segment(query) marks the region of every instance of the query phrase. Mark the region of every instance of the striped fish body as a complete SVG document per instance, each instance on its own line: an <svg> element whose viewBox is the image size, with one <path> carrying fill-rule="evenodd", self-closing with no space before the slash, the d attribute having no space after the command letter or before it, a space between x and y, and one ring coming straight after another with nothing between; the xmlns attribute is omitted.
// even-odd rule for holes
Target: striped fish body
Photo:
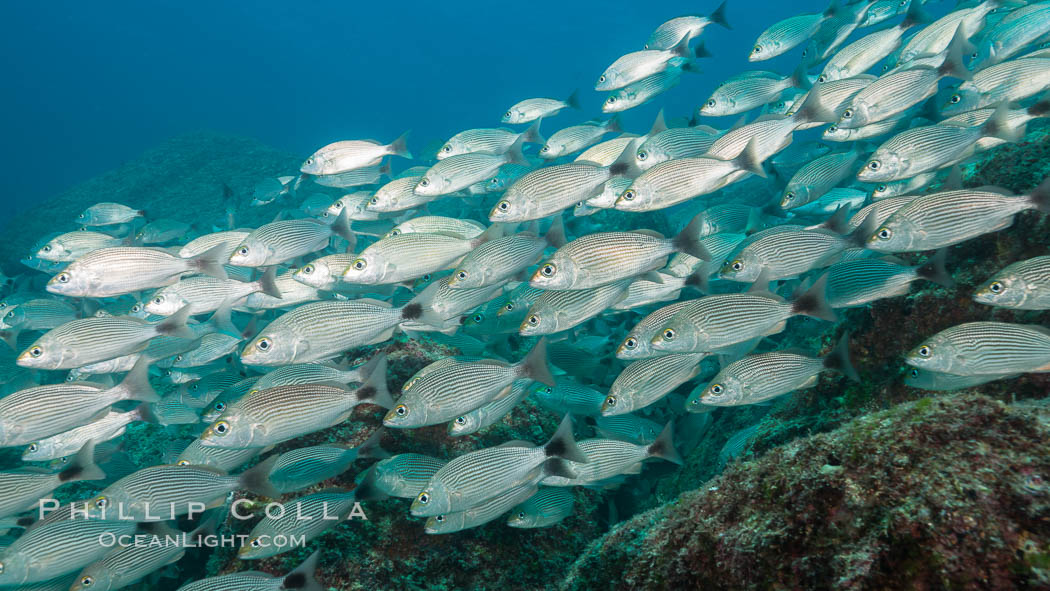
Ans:
<svg viewBox="0 0 1050 591"><path fill-rule="evenodd" d="M666 322L684 308L699 300L686 300L673 303L653 311L636 324L621 343L616 352L616 358L626 360L633 360L649 358L661 354L651 349L650 341L664 326Z"/></svg>
<svg viewBox="0 0 1050 591"><path fill-rule="evenodd" d="M574 162L587 162L597 164L601 166L608 166L614 163L621 154L633 144L638 144L639 138L629 134L624 134L619 137L601 142L585 150L574 159Z"/></svg>
<svg viewBox="0 0 1050 591"><path fill-rule="evenodd" d="M141 469L108 486L87 504L88 515L93 519L114 520L130 520L143 522L164 521L189 513L197 502L211 507L231 492L241 487L238 476L228 476L220 470L206 466L190 465L159 465Z"/></svg>
<svg viewBox="0 0 1050 591"><path fill-rule="evenodd" d="M57 578L68 573L73 573L100 559L112 550L111 546L102 544L99 537L130 535L136 531L136 523L129 521L107 521L91 520L78 516L73 519L62 519L48 524L40 524L28 530L0 553L0 564L5 565L0 577L0 585L13 586L45 581Z"/></svg>
<svg viewBox="0 0 1050 591"><path fill-rule="evenodd" d="M352 253L337 253L323 256L303 266L292 273L293 279L316 289L330 290L340 282L345 271L358 256Z"/></svg>
<svg viewBox="0 0 1050 591"><path fill-rule="evenodd" d="M457 417L449 423L448 431L450 436L461 436L475 433L496 423L528 395L530 391L530 382L520 380L514 382L511 386L510 393L503 397L483 405L465 414Z"/></svg>
<svg viewBox="0 0 1050 591"><path fill-rule="evenodd" d="M1008 196L997 193L965 189L931 194L916 198L899 209L884 222L867 240L866 247L879 252L911 252L937 249L957 244L984 234L1006 228L1012 224L1015 214L1036 207L1028 196Z"/></svg>
<svg viewBox="0 0 1050 591"><path fill-rule="evenodd" d="M375 465L374 470L376 487L383 492L391 496L402 498L415 498L439 469L445 465L446 461L415 453L404 453L382 460Z"/></svg>
<svg viewBox="0 0 1050 591"><path fill-rule="evenodd" d="M13 307L9 307L0 324L0 328L7 329L16 327L22 330L49 330L67 322L77 319L79 315L75 307L65 301L52 299L32 299Z"/></svg>
<svg viewBox="0 0 1050 591"><path fill-rule="evenodd" d="M844 47L828 61L817 80L818 83L850 78L856 75L866 72L875 66L900 47L903 33L905 29L898 27L893 27L871 33Z"/></svg>
<svg viewBox="0 0 1050 591"><path fill-rule="evenodd" d="M1037 94L1050 86L1050 58L1037 58L1033 57L1013 60L989 67L974 74L973 79L962 84L943 107L941 111L944 116L952 116L975 109L994 106L1002 102L1014 102Z"/></svg>
<svg viewBox="0 0 1050 591"><path fill-rule="evenodd" d="M594 288L579 290L545 290L533 304L518 330L521 335L528 336L550 334L566 330L579 325L609 309L626 296L629 282L622 281Z"/></svg>
<svg viewBox="0 0 1050 591"><path fill-rule="evenodd" d="M568 488L560 487L541 487L534 495L511 510L507 524L512 527L521 528L536 528L549 527L558 523L573 513L574 496Z"/></svg>
<svg viewBox="0 0 1050 591"><path fill-rule="evenodd" d="M501 118L501 122L515 124L531 122L541 118L550 117L571 106L568 101L546 98L531 98L519 102L512 106Z"/></svg>
<svg viewBox="0 0 1050 591"><path fill-rule="evenodd" d="M77 219L77 223L89 226L104 226L121 224L129 222L138 217L144 217L144 212L140 210L136 210L123 204L111 202L102 202L91 206L79 215Z"/></svg>
<svg viewBox="0 0 1050 591"><path fill-rule="evenodd" d="M695 197L716 191L749 173L740 169L738 164L733 161L709 157L675 159L658 164L647 170L633 181L629 188L622 193L615 203L615 209L626 211L652 211L672 206L689 200Z"/></svg>
<svg viewBox="0 0 1050 591"><path fill-rule="evenodd" d="M957 164L974 154L976 142L985 136L982 126L969 127L958 125L933 125L908 129L897 134L882 144L871 156L869 162L856 177L863 182L880 182L901 180Z"/></svg>
<svg viewBox="0 0 1050 591"><path fill-rule="evenodd" d="M1018 374L960 376L912 367L905 376L904 383L909 387L932 391L950 391L959 390L976 386L1002 379L1016 378Z"/></svg>
<svg viewBox="0 0 1050 591"><path fill-rule="evenodd" d="M902 115L898 115L892 118L862 126L857 128L843 129L833 125L825 129L822 138L828 141L839 142L851 142L878 137L895 132L907 127L913 120L907 111Z"/></svg>
<svg viewBox="0 0 1050 591"><path fill-rule="evenodd" d="M348 349L384 341L390 338L401 319L401 310L364 302L350 300L316 302L300 306L282 315L265 327L254 341L245 347L241 354L241 361L249 365L275 366L329 359Z"/></svg>
<svg viewBox="0 0 1050 591"><path fill-rule="evenodd" d="M146 247L111 247L93 250L72 263L48 283L47 291L75 297L111 297L154 288L174 283L182 274L194 271L198 268L193 260L180 258L163 249Z"/></svg>
<svg viewBox="0 0 1050 591"><path fill-rule="evenodd" d="M755 159L760 162L769 158L789 145L792 140L792 134L797 124L795 120L789 117L754 122L732 130L721 136L709 149L707 155L714 158L729 159L738 157L749 143L753 140L755 144Z"/></svg>
<svg viewBox="0 0 1050 591"><path fill-rule="evenodd" d="M558 377L554 387L543 384L535 384L531 390L531 395L539 405L559 415L570 414L582 416L599 416L601 409L601 405L605 398L605 394L567 377Z"/></svg>
<svg viewBox="0 0 1050 591"><path fill-rule="evenodd" d="M541 480L541 485L559 487L584 486L602 482L615 477L643 461L649 456L647 446L613 439L591 439L578 442L579 449L587 456L589 463L570 462L572 469L577 475L576 479L559 476L549 476Z"/></svg>
<svg viewBox="0 0 1050 591"><path fill-rule="evenodd" d="M1050 8L1045 5L1032 5L1025 7L1026 13L1022 16L1001 22L987 33L978 46L976 58L971 63L971 68L977 71L1002 62L1014 56L1030 44L1050 32Z"/></svg>
<svg viewBox="0 0 1050 591"><path fill-rule="evenodd" d="M268 515L258 522L249 534L247 543L238 550L238 557L243 560L255 560L277 555L295 548L290 542L282 546L278 543L283 539L291 540L293 536L308 541L316 538L337 525L351 513L357 501L354 493L339 489L330 489L304 496L284 504L284 511L272 517Z"/></svg>
<svg viewBox="0 0 1050 591"><path fill-rule="evenodd" d="M823 113L816 110L817 106L836 117L845 109L853 98L875 80L874 76L860 75L856 77L819 83L812 88L807 94L797 99L787 114L798 122L798 129L807 129L820 126L834 121L826 121Z"/></svg>
<svg viewBox="0 0 1050 591"><path fill-rule="evenodd" d="M416 233L431 233L444 234L463 239L472 239L480 235L485 229L484 225L473 220L438 216L421 216L403 222L390 231L384 238L401 234Z"/></svg>
<svg viewBox="0 0 1050 591"><path fill-rule="evenodd" d="M510 386L522 376L522 366L489 359L477 361L461 361L449 359L437 362L439 366L433 369L424 368L405 384L396 407L390 411L384 419L384 426L403 428L439 424L456 418L490 402L496 398L508 396Z"/></svg>
<svg viewBox="0 0 1050 591"><path fill-rule="evenodd" d="M962 376L1041 372L1050 372L1050 331L1043 326L1014 324L1001 322L970 322L949 328L929 338L906 355L905 361L914 367Z"/></svg>
<svg viewBox="0 0 1050 591"><path fill-rule="evenodd" d="M1015 309L1036 310L1050 309L1050 256L1040 256L1011 264L994 275L976 290L974 299L978 302L995 306Z"/></svg>
<svg viewBox="0 0 1050 591"><path fill-rule="evenodd" d="M535 288L563 290L579 290L603 286L663 267L666 263L667 256L677 250L672 240L640 232L599 232L581 236L558 249L536 272L529 283Z"/></svg>
<svg viewBox="0 0 1050 591"><path fill-rule="evenodd" d="M624 177L614 177L605 183L598 194L584 201L577 204L574 210L574 216L578 217L595 213L599 209L609 209L614 207L616 201L623 192L630 186L632 179Z"/></svg>
<svg viewBox="0 0 1050 591"><path fill-rule="evenodd" d="M42 461L60 458L73 455L89 441L101 442L110 440L123 434L127 425L141 419L141 414L135 410L125 412L119 412L111 411L100 419L55 435L41 439L30 444L22 456L23 461Z"/></svg>
<svg viewBox="0 0 1050 591"><path fill-rule="evenodd" d="M969 34L973 34L981 30L986 16L1000 4L997 2L985 1L975 7L956 10L921 28L904 46L898 57L898 64L907 63L917 58L940 53L946 49L957 29L961 29Z"/></svg>
<svg viewBox="0 0 1050 591"><path fill-rule="evenodd" d="M661 281L657 282L647 279L635 279L629 284L625 298L611 307L615 310L627 310L662 302L677 300L686 282L686 277L678 277L664 273L659 273Z"/></svg>
<svg viewBox="0 0 1050 591"><path fill-rule="evenodd" d="M436 320L448 321L455 320L458 324L460 316L491 300L502 292L506 280L502 280L497 283L477 288L453 289L450 283L453 276L448 276L427 287L414 301L424 308L424 323L432 323ZM402 326L407 330L411 328L415 323L407 323Z"/></svg>
<svg viewBox="0 0 1050 591"><path fill-rule="evenodd" d="M539 155L542 159L552 160L584 149L598 142L605 134L618 130L618 126L610 124L615 120L601 124L582 124L561 129L550 136L541 148Z"/></svg>
<svg viewBox="0 0 1050 591"><path fill-rule="evenodd" d="M423 176L414 176L416 175L394 179L376 191L367 202L365 207L366 211L379 212L396 212L403 211L417 207L434 200L437 195L420 193L415 190Z"/></svg>
<svg viewBox="0 0 1050 591"><path fill-rule="evenodd" d="M783 209L793 209L815 201L853 174L860 155L856 150L851 152L824 155L811 162L806 164L795 173L787 184L781 204Z"/></svg>
<svg viewBox="0 0 1050 591"><path fill-rule="evenodd" d="M198 347L190 351L177 355L174 359L173 368L192 368L201 367L235 352L241 343L242 338L220 333L211 333L203 336Z"/></svg>
<svg viewBox="0 0 1050 591"><path fill-rule="evenodd" d="M433 516L428 518L425 525L425 533L430 534L448 534L476 527L492 521L507 513L511 509L537 492L538 488L536 484L530 483L506 491L478 505L462 511Z"/></svg>
<svg viewBox="0 0 1050 591"><path fill-rule="evenodd" d="M380 166L369 166L363 168L332 174L317 175L313 177L313 181L320 186L345 189L350 188L378 183L389 171Z"/></svg>
<svg viewBox="0 0 1050 591"><path fill-rule="evenodd" d="M304 489L345 472L358 457L358 449L344 444L325 444L321 445L299 448L284 453L279 456L269 475L270 480L277 490L283 493L288 493Z"/></svg>
<svg viewBox="0 0 1050 591"><path fill-rule="evenodd" d="M229 260L229 264L236 266L254 267L275 265L324 248L333 234L333 227L314 219L294 219L273 222L264 225L251 232L235 249Z"/></svg>
<svg viewBox="0 0 1050 591"><path fill-rule="evenodd" d="M715 141L721 136L721 132L704 126L673 128L662 131L644 141L636 150L636 165L643 170L647 170L660 163L675 159L686 158L695 158L704 155Z"/></svg>
<svg viewBox="0 0 1050 591"><path fill-rule="evenodd" d="M82 231L69 232L55 237L37 251L36 256L44 261L61 262L72 262L94 250L119 246L123 241L100 232L81 230Z"/></svg>
<svg viewBox="0 0 1050 591"><path fill-rule="evenodd" d="M778 333L782 331L788 318L792 316L791 304L766 295L744 293L707 296L685 307L665 322L650 341L653 350L665 354L676 352L705 352L750 340L759 336Z"/></svg>
<svg viewBox="0 0 1050 591"><path fill-rule="evenodd" d="M736 406L758 403L803 388L815 386L819 375L824 368L824 360L787 352L778 351L749 356L729 364L717 374L703 391L694 393L687 402L687 407L696 404L715 406Z"/></svg>
<svg viewBox="0 0 1050 591"><path fill-rule="evenodd" d="M366 248L344 273L343 280L350 283L377 284L395 283L419 278L427 274L448 268L479 244L479 239L466 240L442 234L402 234L381 239Z"/></svg>
<svg viewBox="0 0 1050 591"><path fill-rule="evenodd" d="M190 258L202 254L220 244L226 245L227 249L224 253L224 257L226 261L236 248L249 234L249 232L243 231L222 231L203 235L189 241L179 251L179 256L185 258Z"/></svg>
<svg viewBox="0 0 1050 591"><path fill-rule="evenodd" d="M603 416L596 419L595 424L596 432L602 437L626 441L640 445L652 443L658 436L662 429L661 425L633 414L614 416Z"/></svg>
<svg viewBox="0 0 1050 591"><path fill-rule="evenodd" d="M720 14L721 7L711 17L695 15L690 15L673 18L661 24L650 36L645 46L646 49L671 49L685 37L694 38L701 34L706 27L713 22L718 22L724 26L724 16Z"/></svg>
<svg viewBox="0 0 1050 591"><path fill-rule="evenodd" d="M492 285L516 276L526 267L536 262L549 244L546 240L530 232L522 232L481 244L465 256L449 278L448 287L452 289L479 288Z"/></svg>
<svg viewBox="0 0 1050 591"><path fill-rule="evenodd" d="M176 458L175 465L186 465L209 466L225 472L230 472L242 466L259 455L266 448L260 447L239 449L203 446L199 439L194 439L184 451Z"/></svg>
<svg viewBox="0 0 1050 591"><path fill-rule="evenodd" d="M919 195L901 195L878 200L858 210L850 219L848 223L849 231L852 232L861 226L871 214L874 226L878 227L898 210L911 201L915 199Z"/></svg>
<svg viewBox="0 0 1050 591"><path fill-rule="evenodd" d="M7 517L18 514L36 507L41 498L49 497L49 493L63 484L58 472L52 473L16 470L0 471L0 517Z"/></svg>
<svg viewBox="0 0 1050 591"><path fill-rule="evenodd" d="M878 258L867 258L838 263L828 268L827 294L828 304L834 308L846 308L862 306L876 300L908 294L912 281L918 279L916 268Z"/></svg>
<svg viewBox="0 0 1050 591"><path fill-rule="evenodd" d="M296 280L293 273L286 271L282 274L277 276L275 283L282 297L278 298L262 292L251 293L244 301L244 307L257 310L267 310L293 307L305 303L312 302L322 299L317 288L310 286Z"/></svg>
<svg viewBox="0 0 1050 591"><path fill-rule="evenodd" d="M722 278L734 281L751 282L758 280L765 273L764 279L773 280L793 278L822 265L831 257L849 246L849 241L832 232L820 230L781 231L752 242L724 264L720 274Z"/></svg>
<svg viewBox="0 0 1050 591"><path fill-rule="evenodd" d="M667 50L648 49L629 53L620 57L604 71L595 87L599 91L610 91L620 89L630 84L637 82L666 70L670 60L676 57L681 57L679 52Z"/></svg>
<svg viewBox="0 0 1050 591"><path fill-rule="evenodd" d="M437 155L439 161L459 154L474 153L497 155L505 153L514 143L518 139L519 134L507 128L480 128L466 130L458 133L453 136L442 146Z"/></svg>
<svg viewBox="0 0 1050 591"><path fill-rule="evenodd" d="M344 370L317 363L304 363L280 367L263 375L251 388L261 390L283 385L303 384L327 382L349 383L363 381L364 377L358 369Z"/></svg>
<svg viewBox="0 0 1050 591"><path fill-rule="evenodd" d="M221 279L204 276L194 276L180 280L176 283L158 290L146 303L146 310L150 313L169 317L185 305L190 305L193 315L212 313L226 302L235 303L260 290L259 284L243 282L232 279Z"/></svg>
<svg viewBox="0 0 1050 591"><path fill-rule="evenodd" d="M179 587L176 591L281 591L285 589L283 578L256 571L243 572L211 577L194 581Z"/></svg>
<svg viewBox="0 0 1050 591"><path fill-rule="evenodd" d="M636 361L627 366L614 381L602 406L602 416L623 415L648 406L658 401L684 383L696 376L700 369L700 361L707 355L704 353L687 353L683 354L672 354Z"/></svg>
<svg viewBox="0 0 1050 591"><path fill-rule="evenodd" d="M518 179L506 190L501 201L497 203L490 213L489 218L491 222L522 222L548 217L592 196L612 176L610 168L587 163L569 163L539 169L531 172Z"/></svg>
<svg viewBox="0 0 1050 591"><path fill-rule="evenodd" d="M506 446L482 449L462 455L450 461L437 471L414 501L411 508L412 516L427 517L467 510L514 488L536 482L542 474L542 467L547 458L544 447L533 447ZM419 500L426 494L429 500L427 504Z"/></svg>
<svg viewBox="0 0 1050 591"><path fill-rule="evenodd" d="M868 201L868 194L864 191L843 187L838 187L830 190L816 200L796 209L795 212L804 216L814 216L825 218L833 214L841 208L846 208L847 211L857 211Z"/></svg>
<svg viewBox="0 0 1050 591"><path fill-rule="evenodd" d="M681 60L681 63L676 63L677 60L671 60L670 66L665 70L632 83L611 93L603 103L602 108L603 113L618 113L645 104L665 92L677 86L681 79L685 60Z"/></svg>
<svg viewBox="0 0 1050 591"><path fill-rule="evenodd" d="M819 14L806 14L790 17L774 24L760 34L749 56L749 61L764 61L785 53L805 42L817 32L820 26L829 17Z"/></svg>
<svg viewBox="0 0 1050 591"><path fill-rule="evenodd" d="M776 101L786 89L792 87L792 77L771 76L755 76L728 81L717 88L700 109L700 114L708 116L726 116L740 114Z"/></svg>
<svg viewBox="0 0 1050 591"><path fill-rule="evenodd" d="M177 561L184 555L185 550L179 543L171 543L166 537L171 536L180 541L183 539L183 532L172 529L168 532L150 536L147 540L116 548L106 555L102 559L87 566L80 572L73 585L68 591L88 591L121 589L137 582L151 573Z"/></svg>
<svg viewBox="0 0 1050 591"><path fill-rule="evenodd" d="M100 385L84 382L71 382L33 387L13 393L0 399L0 440L3 446L23 445L73 429L86 423L112 404L129 397L129 392L122 387L107 389Z"/></svg>
<svg viewBox="0 0 1050 591"><path fill-rule="evenodd" d="M383 145L373 140L349 140L333 142L321 148L305 161L300 169L302 173L314 175L330 175L378 165L384 156L397 152L392 145Z"/></svg>
<svg viewBox="0 0 1050 591"><path fill-rule="evenodd" d="M908 109L935 94L942 74L933 68L916 68L887 74L868 85L851 99L849 106L840 112L836 126L843 129L853 129L888 119Z"/></svg>
<svg viewBox="0 0 1050 591"><path fill-rule="evenodd" d="M271 445L330 427L345 421L360 402L357 392L334 386L319 384L296 384L270 388L251 392L229 406L216 422L201 435L202 446L234 448L261 447Z"/></svg>

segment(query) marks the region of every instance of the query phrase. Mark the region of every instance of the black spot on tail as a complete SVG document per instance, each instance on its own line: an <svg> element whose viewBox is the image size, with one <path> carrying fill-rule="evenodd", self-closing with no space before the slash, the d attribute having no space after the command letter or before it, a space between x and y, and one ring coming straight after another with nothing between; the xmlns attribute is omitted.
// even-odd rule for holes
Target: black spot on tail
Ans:
<svg viewBox="0 0 1050 591"><path fill-rule="evenodd" d="M376 394L376 388L372 386L364 386L356 391L359 400L365 400L373 398Z"/></svg>
<svg viewBox="0 0 1050 591"><path fill-rule="evenodd" d="M402 318L406 320L415 320L421 317L423 310L422 306L417 303L410 303L403 308L402 313Z"/></svg>
<svg viewBox="0 0 1050 591"><path fill-rule="evenodd" d="M82 466L76 465L78 466L73 466L63 471L59 475L59 481L64 483L75 479L82 474L83 470Z"/></svg>
<svg viewBox="0 0 1050 591"><path fill-rule="evenodd" d="M568 450L568 447L563 440L552 440L545 448L546 455L549 457L560 456L565 454Z"/></svg>
<svg viewBox="0 0 1050 591"><path fill-rule="evenodd" d="M610 166L610 171L611 175L615 176L620 175L624 175L629 169L629 164L623 163L617 163Z"/></svg>
<svg viewBox="0 0 1050 591"><path fill-rule="evenodd" d="M303 573L292 573L283 579L283 589L298 589L302 588L306 585L307 579L306 575Z"/></svg>
<svg viewBox="0 0 1050 591"><path fill-rule="evenodd" d="M36 521L31 517L23 517L14 522L19 526L25 528L34 523Z"/></svg>

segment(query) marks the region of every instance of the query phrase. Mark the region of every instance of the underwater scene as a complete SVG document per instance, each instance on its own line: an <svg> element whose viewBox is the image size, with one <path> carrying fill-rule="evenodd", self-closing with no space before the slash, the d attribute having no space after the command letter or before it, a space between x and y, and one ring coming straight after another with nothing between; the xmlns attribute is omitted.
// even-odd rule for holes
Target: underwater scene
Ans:
<svg viewBox="0 0 1050 591"><path fill-rule="evenodd" d="M218 3L203 15L176 4L37 7L12 7L3 60L9 72L6 217L0 263L0 589L94 591L540 589L1050 589L1050 92L1050 0L902 0L766 2L700 0L623 7L531 3L490 22L491 5L373 7Z"/></svg>

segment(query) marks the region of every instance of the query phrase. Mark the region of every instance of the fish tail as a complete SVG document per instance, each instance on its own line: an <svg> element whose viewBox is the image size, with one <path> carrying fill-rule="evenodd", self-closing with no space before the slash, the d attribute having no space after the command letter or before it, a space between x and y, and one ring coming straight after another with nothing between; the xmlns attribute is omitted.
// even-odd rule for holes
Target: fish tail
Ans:
<svg viewBox="0 0 1050 591"><path fill-rule="evenodd" d="M579 476L572 468L567 461L561 458L551 457L544 462L542 468L544 477L549 476L555 476L570 479L574 479Z"/></svg>
<svg viewBox="0 0 1050 591"><path fill-rule="evenodd" d="M256 284L259 290L260 291L269 296L280 299L282 295L276 283L276 266L272 266L267 268L263 275L257 280Z"/></svg>
<svg viewBox="0 0 1050 591"><path fill-rule="evenodd" d="M505 163L528 165L529 163L522 151L523 144L527 141L524 133L519 135L504 155Z"/></svg>
<svg viewBox="0 0 1050 591"><path fill-rule="evenodd" d="M617 114L605 122L605 131L609 133L618 133L622 131L620 116Z"/></svg>
<svg viewBox="0 0 1050 591"><path fill-rule="evenodd" d="M153 412L148 402L143 402L134 409L133 408L134 417L140 421L155 424L159 424L158 417Z"/></svg>
<svg viewBox="0 0 1050 591"><path fill-rule="evenodd" d="M1050 92L1043 95L1039 101L1029 107L1026 112L1033 117L1038 117L1040 118L1050 116Z"/></svg>
<svg viewBox="0 0 1050 591"><path fill-rule="evenodd" d="M81 448L74 457L72 465L60 472L58 476L61 483L91 480L100 480L106 478L105 472L95 464L94 459L95 442L89 439Z"/></svg>
<svg viewBox="0 0 1050 591"><path fill-rule="evenodd" d="M710 293L709 280L708 275L705 269L699 268L691 273L685 278L684 285L690 287L694 288L703 294L707 294Z"/></svg>
<svg viewBox="0 0 1050 591"><path fill-rule="evenodd" d="M820 225L821 228L825 228L833 232L845 235L849 231L850 208L846 205L840 205L833 214Z"/></svg>
<svg viewBox="0 0 1050 591"><path fill-rule="evenodd" d="M336 219L332 224L331 228L333 233L347 240L350 244L348 252L352 251L356 243L357 238L351 227L351 222L349 218L349 214L347 208L343 208Z"/></svg>
<svg viewBox="0 0 1050 591"><path fill-rule="evenodd" d="M849 353L849 332L845 331L842 336L832 351L823 358L824 368L836 370L847 376L850 380L857 382L861 381L852 363Z"/></svg>
<svg viewBox="0 0 1050 591"><path fill-rule="evenodd" d="M919 277L936 283L949 289L954 287L955 283L945 265L947 249L940 249L922 265L917 268L916 273Z"/></svg>
<svg viewBox="0 0 1050 591"><path fill-rule="evenodd" d="M826 273L819 279L805 292L792 302L792 315L805 315L826 320L833 322L837 321L837 315L827 302L825 291L828 277Z"/></svg>
<svg viewBox="0 0 1050 591"><path fill-rule="evenodd" d="M555 433L544 447L545 452L548 457L554 457L581 463L586 463L590 460L578 447L572 433L573 425L571 415L566 415Z"/></svg>
<svg viewBox="0 0 1050 591"><path fill-rule="evenodd" d="M385 364L383 364L382 371L373 371L356 391L356 396L359 401L364 402L368 402L390 410L394 406L394 402L389 391L386 380Z"/></svg>
<svg viewBox="0 0 1050 591"><path fill-rule="evenodd" d="M21 331L18 327L0 331L0 337L12 350L16 350L18 337Z"/></svg>
<svg viewBox="0 0 1050 591"><path fill-rule="evenodd" d="M524 143L537 143L541 144L546 142L540 132L540 125L543 118L539 118L531 124L519 137L522 137Z"/></svg>
<svg viewBox="0 0 1050 591"><path fill-rule="evenodd" d="M192 339L197 338L197 335L187 326L187 322L191 314L191 305L187 304L181 308L172 315L155 325L155 330L158 335L173 336Z"/></svg>
<svg viewBox="0 0 1050 591"><path fill-rule="evenodd" d="M234 301L228 297L222 302L209 319L207 323L212 325L219 332L235 337L246 337L254 334L254 328L249 329L247 326L245 331L241 331L233 324L231 315Z"/></svg>
<svg viewBox="0 0 1050 591"><path fill-rule="evenodd" d="M629 143L616 159L609 167L609 176L624 176L630 178L635 178L641 174L641 170L637 166L635 157L638 145L638 141L636 140Z"/></svg>
<svg viewBox="0 0 1050 591"><path fill-rule="evenodd" d="M244 472L238 477L239 487L264 497L273 498L280 498L281 494L273 485L269 479L269 475L279 457L279 454L274 454Z"/></svg>
<svg viewBox="0 0 1050 591"><path fill-rule="evenodd" d="M712 257L703 244L700 234L704 219L703 212L694 217L690 222L676 237L672 239L672 245L676 251L685 253L705 261L710 261Z"/></svg>
<svg viewBox="0 0 1050 591"><path fill-rule="evenodd" d="M753 137L739 154L733 159L733 163L740 169L754 174L765 179L767 175L762 165L762 159L758 153L757 148L757 138Z"/></svg>
<svg viewBox="0 0 1050 591"><path fill-rule="evenodd" d="M554 216L554 220L544 236L545 241L553 248L559 248L567 243L567 239L565 233L564 223L560 212Z"/></svg>
<svg viewBox="0 0 1050 591"><path fill-rule="evenodd" d="M708 19L713 23L719 24L728 30L732 30L733 28L727 20L726 13L727 4L728 0L724 0L709 16Z"/></svg>
<svg viewBox="0 0 1050 591"><path fill-rule="evenodd" d="M355 498L360 501L367 501L384 500L390 496L380 490L376 485L375 463L370 468L366 470L354 489Z"/></svg>
<svg viewBox="0 0 1050 591"><path fill-rule="evenodd" d="M931 18L927 12L923 10L923 4L919 1L912 1L909 6L904 19L897 27L903 31L915 26L929 22Z"/></svg>
<svg viewBox="0 0 1050 591"><path fill-rule="evenodd" d="M386 353L378 353L359 368L358 372L366 380L374 373L381 373L382 375L386 375L387 369L387 358Z"/></svg>
<svg viewBox="0 0 1050 591"><path fill-rule="evenodd" d="M579 110L581 109L581 105L579 99L578 93L580 92L576 88L567 98L564 102L565 102L567 106L574 109Z"/></svg>
<svg viewBox="0 0 1050 591"><path fill-rule="evenodd" d="M793 87L805 90L809 90L812 86L809 76L808 71L809 64L803 60L789 78L789 84Z"/></svg>
<svg viewBox="0 0 1050 591"><path fill-rule="evenodd" d="M323 591L323 587L318 582L315 577L316 569L320 554L320 551L316 551L310 556L303 563L290 573L283 578L280 589L285 590Z"/></svg>
<svg viewBox="0 0 1050 591"><path fill-rule="evenodd" d="M192 268L205 275L221 279L227 279L227 274L224 265L227 261L225 259L225 252L228 246L224 243L215 246L197 256L190 259Z"/></svg>
<svg viewBox="0 0 1050 591"><path fill-rule="evenodd" d="M547 339L544 337L537 341L523 361L519 365L518 371L520 375L553 387L555 383L548 364L547 349Z"/></svg>
<svg viewBox="0 0 1050 591"><path fill-rule="evenodd" d="M1029 198L1034 208L1042 212L1046 213L1050 212L1050 177L1046 177L1040 185L1029 194Z"/></svg>
<svg viewBox="0 0 1050 591"><path fill-rule="evenodd" d="M382 448L380 444L383 428L379 427L362 443L356 449L357 457L364 459L384 459L390 457L390 454Z"/></svg>
<svg viewBox="0 0 1050 591"><path fill-rule="evenodd" d="M407 149L407 137L411 131L406 131L388 145L388 153L393 155L411 159L413 154Z"/></svg>
<svg viewBox="0 0 1050 591"><path fill-rule="evenodd" d="M709 50L707 50L704 42L700 41L690 55L688 49L686 51L688 52L682 57L691 57L695 59L706 58L714 56Z"/></svg>
<svg viewBox="0 0 1050 591"><path fill-rule="evenodd" d="M673 438L673 421L669 421L654 442L648 446L647 452L650 457L656 457L664 459L680 465L685 463L674 445Z"/></svg>
<svg viewBox="0 0 1050 591"><path fill-rule="evenodd" d="M961 168L957 165L953 165L948 174L942 182L940 189L943 191L958 190L963 188L963 176Z"/></svg>
<svg viewBox="0 0 1050 591"><path fill-rule="evenodd" d="M1010 143L1015 143L1024 137L1026 128L1026 124L1022 124L1017 126L1010 126L1010 118L1009 103L1003 100L995 109L992 115L984 124L981 128L981 135L984 137L994 137Z"/></svg>
<svg viewBox="0 0 1050 591"><path fill-rule="evenodd" d="M136 400L146 402L157 402L161 399L149 383L149 372L150 360L145 357L140 357L124 378L114 389L119 391L122 400Z"/></svg>
<svg viewBox="0 0 1050 591"><path fill-rule="evenodd" d="M962 22L956 30L951 42L948 46L947 50L947 54L943 63L938 67L937 71L943 76L948 76L968 81L972 79L972 74L965 66L962 57L972 51L972 46L967 39L967 33Z"/></svg>
<svg viewBox="0 0 1050 591"><path fill-rule="evenodd" d="M493 224L480 235L471 241L471 246L476 247L484 243L503 237L505 234L505 227L501 224Z"/></svg>

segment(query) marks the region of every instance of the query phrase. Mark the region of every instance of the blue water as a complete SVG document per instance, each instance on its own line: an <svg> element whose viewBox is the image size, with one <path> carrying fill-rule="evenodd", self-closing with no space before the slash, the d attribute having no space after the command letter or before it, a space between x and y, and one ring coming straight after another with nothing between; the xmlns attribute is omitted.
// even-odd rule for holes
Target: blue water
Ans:
<svg viewBox="0 0 1050 591"><path fill-rule="evenodd" d="M5 12L5 34L0 36L0 68L6 80L0 99L0 155L8 210L24 208L135 156L168 137L189 131L210 130L254 137L275 147L304 157L320 146L339 139L371 137L386 142L410 128L414 150L466 128L493 126L508 105L532 96L564 97L578 87L585 110L548 121L547 132L595 116L605 95L592 90L595 79L618 55L641 48L651 30L672 15L712 12L718 2L517 2L504 7L490 2L359 3L328 0L294 3L272 1L188 3L167 1L8 3ZM637 132L646 129L659 108L665 107L669 116L687 116L721 80L744 69L770 69L787 74L796 66L800 50L758 65L745 60L756 36L771 23L800 12L823 10L822 0L731 2L727 13L734 30L711 26L702 37L715 57L701 61L703 75L686 75L677 89L623 115L626 125Z"/></svg>

